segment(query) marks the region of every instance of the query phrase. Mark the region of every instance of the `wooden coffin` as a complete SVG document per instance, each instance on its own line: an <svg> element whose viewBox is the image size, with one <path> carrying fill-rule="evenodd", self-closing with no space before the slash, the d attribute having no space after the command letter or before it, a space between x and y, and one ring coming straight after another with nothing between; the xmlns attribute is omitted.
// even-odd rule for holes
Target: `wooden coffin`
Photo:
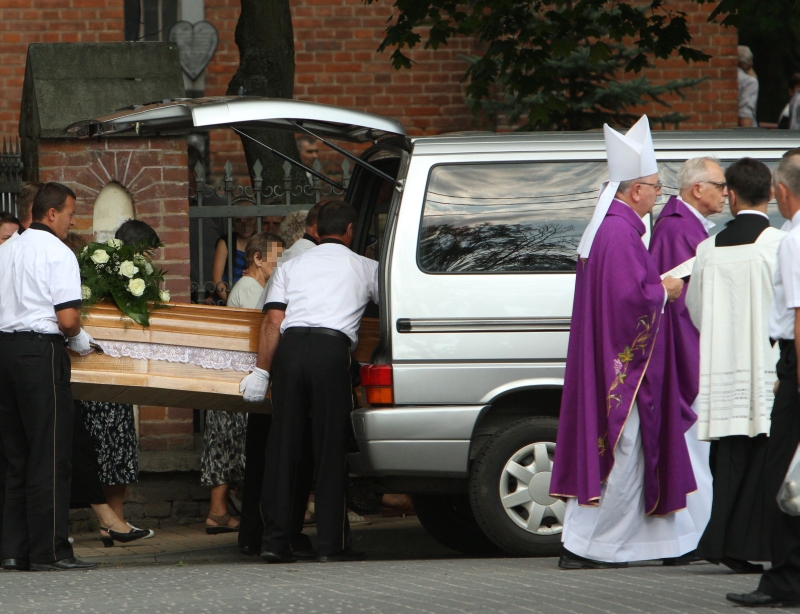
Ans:
<svg viewBox="0 0 800 614"><path fill-rule="evenodd" d="M239 383L246 373L240 370L208 368L195 364L156 359L93 353L83 358L72 353L72 395L77 399L145 405L180 407L199 409L267 413L272 409L269 397L262 403L244 403L239 390ZM112 304L99 304L89 309L83 325L87 332L99 342L111 342L116 347L126 344L155 344L147 347L162 350L185 348L231 351L241 357L248 353L254 356L258 348L258 338L263 315L255 310L199 305L173 304L152 313L150 327L142 327L122 317L121 312ZM355 356L360 362L367 362L377 342L379 334L377 319L363 319L359 343Z"/></svg>

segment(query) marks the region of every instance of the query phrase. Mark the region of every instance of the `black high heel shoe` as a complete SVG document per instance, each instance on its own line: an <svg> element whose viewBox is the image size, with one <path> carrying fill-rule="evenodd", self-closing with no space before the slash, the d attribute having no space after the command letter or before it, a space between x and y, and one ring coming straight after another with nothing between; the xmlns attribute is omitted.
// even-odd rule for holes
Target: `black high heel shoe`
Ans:
<svg viewBox="0 0 800 614"><path fill-rule="evenodd" d="M109 535L109 537L100 537L104 547L113 547L115 541L122 543L127 543L142 539L144 539L152 536L152 531L145 529L132 529L126 533L115 531L104 527L100 527L101 530L106 531Z"/></svg>

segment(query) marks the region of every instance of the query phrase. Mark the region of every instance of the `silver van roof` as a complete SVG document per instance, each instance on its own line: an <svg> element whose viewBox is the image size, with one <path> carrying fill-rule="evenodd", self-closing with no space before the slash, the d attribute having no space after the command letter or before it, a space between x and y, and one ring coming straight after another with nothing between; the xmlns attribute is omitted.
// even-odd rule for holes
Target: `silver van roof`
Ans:
<svg viewBox="0 0 800 614"><path fill-rule="evenodd" d="M293 121L320 136L352 142L373 142L388 136L405 136L405 130L399 122L375 115L332 106L303 101L246 96L227 96L223 97L188 99L175 99L125 108L110 114L77 122L67 128L67 132L81 137L100 136L130 132L141 134L170 133L228 127L234 125L239 129L258 128L276 129L299 132Z"/></svg>
<svg viewBox="0 0 800 614"><path fill-rule="evenodd" d="M583 158L595 152L601 157L605 158L605 145L602 131L580 132L511 132L505 133L467 132L436 136L412 138L414 156L429 155L483 153L523 153L534 152L583 153ZM652 131L654 146L657 152L676 152L697 151L699 155L717 150L742 150L741 156L749 155L758 158L758 152L769 152L778 157L788 149L800 146L800 137L796 132L785 130L772 130L748 128L696 131Z"/></svg>

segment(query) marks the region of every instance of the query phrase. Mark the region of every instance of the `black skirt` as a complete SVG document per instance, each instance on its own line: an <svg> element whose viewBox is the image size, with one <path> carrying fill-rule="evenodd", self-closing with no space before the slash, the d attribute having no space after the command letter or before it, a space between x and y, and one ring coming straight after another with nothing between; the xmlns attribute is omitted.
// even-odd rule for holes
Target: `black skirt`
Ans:
<svg viewBox="0 0 800 614"><path fill-rule="evenodd" d="M84 508L93 505L105 504L107 502L99 478L99 469L94 442L85 425L81 402L75 402L72 459L72 474L70 508Z"/></svg>
<svg viewBox="0 0 800 614"><path fill-rule="evenodd" d="M768 437L763 434L755 437L739 436L724 437L711 443L710 464L713 476L713 500L710 520L698 546L698 553L707 560L719 561L724 556L750 561L770 561L769 534L769 504L766 489L765 470L768 442Z"/></svg>

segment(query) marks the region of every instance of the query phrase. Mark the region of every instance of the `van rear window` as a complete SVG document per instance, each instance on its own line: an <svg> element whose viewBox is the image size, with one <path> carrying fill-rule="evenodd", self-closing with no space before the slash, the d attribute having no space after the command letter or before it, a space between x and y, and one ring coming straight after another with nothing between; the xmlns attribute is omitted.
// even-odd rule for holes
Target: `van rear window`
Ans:
<svg viewBox="0 0 800 614"><path fill-rule="evenodd" d="M439 165L431 169L423 212L418 248L418 262L422 271L433 273L532 272L574 272L577 258L576 250L582 234L592 215L601 182L607 178L606 161L599 162L543 162Z"/></svg>

